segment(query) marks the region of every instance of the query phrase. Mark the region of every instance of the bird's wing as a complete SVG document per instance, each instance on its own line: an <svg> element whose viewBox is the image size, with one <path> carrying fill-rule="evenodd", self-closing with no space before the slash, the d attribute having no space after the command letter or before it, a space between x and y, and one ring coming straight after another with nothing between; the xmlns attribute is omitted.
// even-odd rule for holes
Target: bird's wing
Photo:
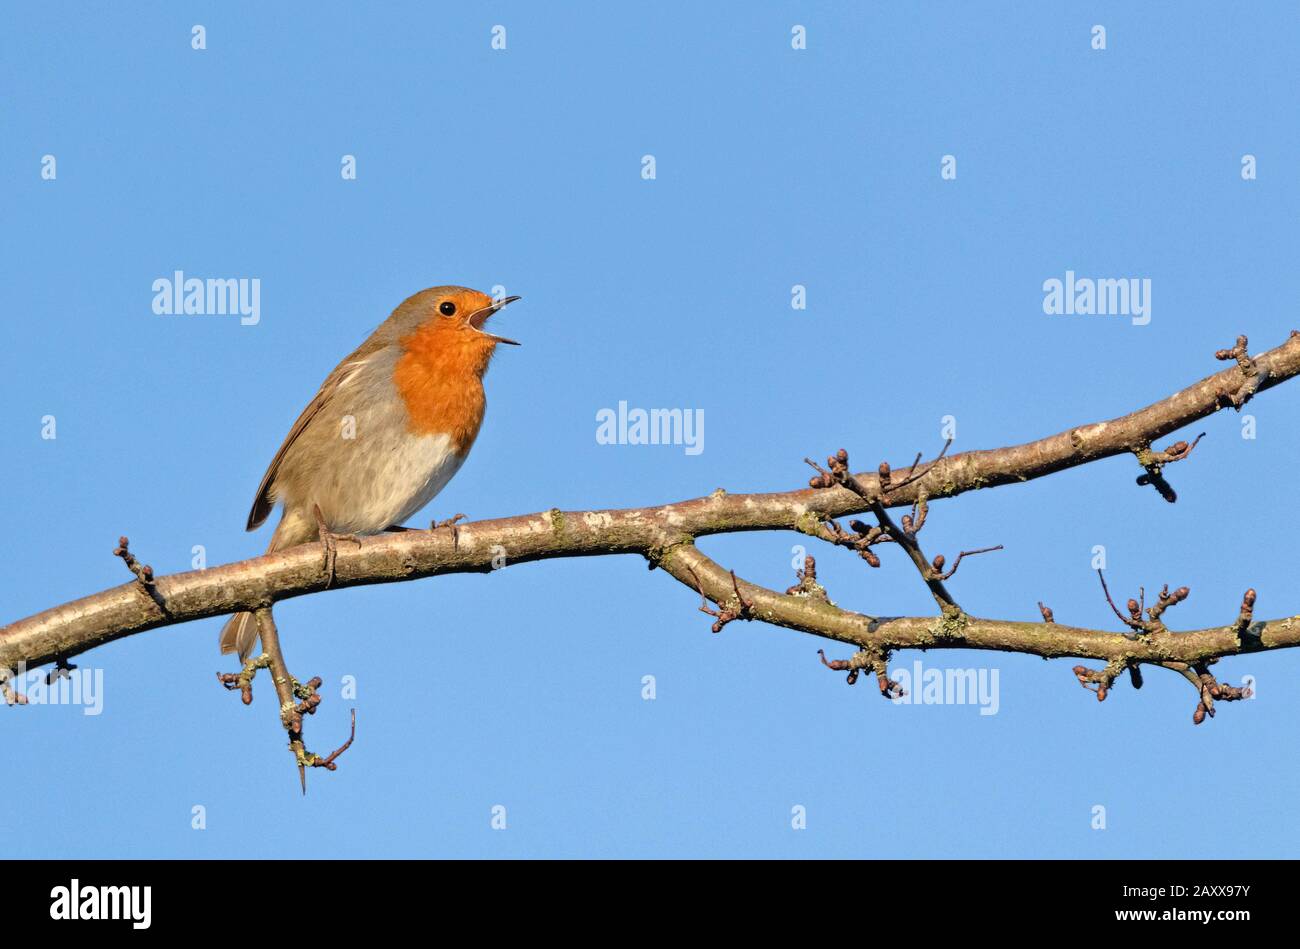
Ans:
<svg viewBox="0 0 1300 949"><path fill-rule="evenodd" d="M289 449L314 418L336 393L340 386L374 354L385 344L376 332L339 364L326 378L316 394L296 420L267 469L258 488L246 525L246 530L251 531L259 527L266 519L274 507L273 489L276 476Z"/></svg>

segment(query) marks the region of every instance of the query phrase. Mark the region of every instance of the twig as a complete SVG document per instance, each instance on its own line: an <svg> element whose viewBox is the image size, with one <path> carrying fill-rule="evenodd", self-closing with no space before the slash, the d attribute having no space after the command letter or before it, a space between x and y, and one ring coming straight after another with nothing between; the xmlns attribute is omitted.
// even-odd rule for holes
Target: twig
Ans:
<svg viewBox="0 0 1300 949"><path fill-rule="evenodd" d="M314 714L320 701L317 690L321 684L319 676L302 685L291 676L285 662L276 626L270 608L261 608L254 611L265 655L258 659L259 664L264 659L271 672L280 707L280 720L289 738L289 748L297 765L303 794L306 795L306 767L321 767L335 771L334 760L352 744L352 737L340 748L324 759L308 750L303 739L303 714ZM355 737L355 713L354 709L352 733ZM246 703L251 700L251 692Z"/></svg>
<svg viewBox="0 0 1300 949"><path fill-rule="evenodd" d="M1108 663L1105 668L1098 670L1090 669L1082 665L1075 665L1072 670L1079 682L1084 688L1094 691L1099 702L1105 700L1114 681L1129 664L1125 659L1115 659Z"/></svg>
<svg viewBox="0 0 1300 949"><path fill-rule="evenodd" d="M1162 630L1164 626L1161 617L1167 609L1185 600L1190 595L1190 589L1185 586L1181 587L1170 593L1167 584L1162 587L1156 603L1146 610L1149 620L1149 625L1153 624Z"/></svg>
<svg viewBox="0 0 1300 949"><path fill-rule="evenodd" d="M300 766L318 767L333 771L337 769L336 759L350 747L355 739L355 707L351 712L351 729L349 738L341 746L324 758L309 752L304 753L305 760L300 760Z"/></svg>
<svg viewBox="0 0 1300 949"><path fill-rule="evenodd" d="M164 616L170 615L166 603L157 588L154 573L152 567L148 565L141 565L129 549L129 539L125 536L120 536L118 545L113 552L115 556L121 558L130 571L135 575L138 586L158 607Z"/></svg>
<svg viewBox="0 0 1300 949"><path fill-rule="evenodd" d="M815 597L829 603L829 598L825 588L817 581L816 562L812 555L805 555L803 568L796 571L797 582L785 591L787 595L809 597Z"/></svg>
<svg viewBox="0 0 1300 949"><path fill-rule="evenodd" d="M1164 611L1186 599L1190 593L1190 588L1183 586L1170 593L1167 584L1163 586L1156 602L1148 609L1145 605L1145 597L1144 588L1140 588L1140 599L1131 598L1127 601L1128 617L1121 614L1111 598L1102 569L1097 569L1106 600L1117 617L1126 625L1141 635L1150 635L1157 632L1167 631L1162 619ZM1147 618L1143 619L1144 611Z"/></svg>
<svg viewBox="0 0 1300 949"><path fill-rule="evenodd" d="M1129 616L1122 615L1110 595L1102 568L1097 571L1106 600L1117 618L1123 623L1135 631L1145 633L1147 629L1145 624L1141 619L1141 607L1137 600L1130 599L1127 604L1129 611Z"/></svg>
<svg viewBox="0 0 1300 949"><path fill-rule="evenodd" d="M12 683L13 672L9 669L0 667L0 692L7 706L28 705L28 699L24 694L17 692Z"/></svg>
<svg viewBox="0 0 1300 949"><path fill-rule="evenodd" d="M218 681L228 690L233 691L238 690L241 694L241 698L244 705L249 705L253 702L252 682L258 669L270 668L271 662L269 655L264 653L259 656L248 660L239 673L216 673Z"/></svg>
<svg viewBox="0 0 1300 949"><path fill-rule="evenodd" d="M1173 444L1163 451L1152 450L1149 446L1135 451L1136 456L1145 469L1145 473L1137 477L1136 482L1139 486L1152 485L1166 502L1173 503L1177 501L1177 494L1163 474L1163 466L1183 460L1187 458L1206 433L1201 433L1191 443L1181 440Z"/></svg>
<svg viewBox="0 0 1300 949"><path fill-rule="evenodd" d="M1234 630L1238 637L1242 636L1247 633L1252 622L1253 610L1256 600L1256 592L1252 587L1245 591L1237 619L1234 625Z"/></svg>
<svg viewBox="0 0 1300 949"><path fill-rule="evenodd" d="M708 601L698 577L692 567L690 572L695 575L696 587L701 596L700 611L717 618L710 630L715 634L720 632L728 623L738 619L743 619L747 620L752 618L752 602L746 599L740 591L734 571L729 572L736 598L736 607L723 607L721 601L716 601L721 609L715 610L707 606Z"/></svg>
<svg viewBox="0 0 1300 949"><path fill-rule="evenodd" d="M1229 404L1238 411L1246 404L1267 378L1267 370L1261 370L1257 362L1248 355L1248 338L1244 335L1238 335L1235 346L1230 349L1223 349L1216 351L1215 358L1222 361L1235 360L1243 378L1235 388L1227 389L1220 387L1216 389L1216 398Z"/></svg>
<svg viewBox="0 0 1300 949"><path fill-rule="evenodd" d="M937 579L945 581L955 574L962 559L967 556L971 556L1005 549L1002 544L994 546L960 552L948 571L942 572L946 560L942 554L936 555L932 562L932 570L938 575Z"/></svg>
<svg viewBox="0 0 1300 949"><path fill-rule="evenodd" d="M953 442L951 438L946 440L944 446L934 460L922 471L918 474L913 474L921 456L919 452L909 472L909 476L900 482L885 484L883 478L881 486L882 493L891 493L896 490L900 490L922 480L942 461ZM881 462L882 475L888 471L887 463Z"/></svg>
<svg viewBox="0 0 1300 949"><path fill-rule="evenodd" d="M823 650L819 649L818 654L823 665L834 671L848 671L846 683L854 686L862 669L870 669L875 672L879 691L882 697L890 700L904 697L906 693L897 681L890 679L887 673L888 654L866 649L860 650L847 660L828 660Z"/></svg>
<svg viewBox="0 0 1300 949"><path fill-rule="evenodd" d="M855 550L864 561L874 568L879 568L881 563L877 555L870 548L878 544L892 542L892 538L880 526L872 527L857 519L848 522L853 533L846 532L834 519L828 519L821 525L823 529L815 535L821 539L833 544Z"/></svg>
<svg viewBox="0 0 1300 949"><path fill-rule="evenodd" d="M1215 713L1214 701L1239 701L1250 697L1252 693L1250 689L1230 686L1219 683L1208 670L1208 663L1200 663L1192 666L1198 688L1198 704L1193 713L1193 723L1197 725L1202 724L1207 716L1214 717ZM1188 678L1192 677L1189 673Z"/></svg>

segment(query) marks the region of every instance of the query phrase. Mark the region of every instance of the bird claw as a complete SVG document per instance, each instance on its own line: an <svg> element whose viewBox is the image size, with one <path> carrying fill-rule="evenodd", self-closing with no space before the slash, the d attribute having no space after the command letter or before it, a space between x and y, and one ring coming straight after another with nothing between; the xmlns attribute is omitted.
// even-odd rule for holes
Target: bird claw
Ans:
<svg viewBox="0 0 1300 949"><path fill-rule="evenodd" d="M442 521L436 520L432 521L429 530L432 533L442 528L451 528L454 549L458 548L459 536L457 524L461 521L467 519L467 515L459 513L452 517Z"/></svg>
<svg viewBox="0 0 1300 949"><path fill-rule="evenodd" d="M350 533L342 534L332 532L328 527L318 505L312 505L318 528L318 536L323 548L324 561L323 568L326 575L325 588L329 588L335 580L335 567L337 555L337 541L342 540L349 541L360 546L362 542L357 535Z"/></svg>

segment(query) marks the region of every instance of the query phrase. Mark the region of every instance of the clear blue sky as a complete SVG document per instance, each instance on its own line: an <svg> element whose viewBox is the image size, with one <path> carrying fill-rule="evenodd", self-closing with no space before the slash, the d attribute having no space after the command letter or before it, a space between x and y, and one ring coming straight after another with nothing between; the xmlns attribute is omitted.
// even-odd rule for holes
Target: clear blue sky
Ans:
<svg viewBox="0 0 1300 949"><path fill-rule="evenodd" d="M781 490L807 482L802 458L847 446L862 467L938 448L942 417L957 418L957 450L995 447L1129 411L1221 368L1211 354L1244 331L1262 351L1300 324L1295 287L1300 23L1292 6L1077 4L497 4L154 4L110 11L72 3L8 7L0 79L4 370L0 382L7 546L0 611L9 620L124 581L111 551L119 533L161 573L189 569L195 544L213 565L260 553L270 533L241 530L256 484L285 432L327 371L412 291L447 282L522 294L500 330L525 342L499 355L488 377L489 415L470 462L421 518L667 502L712 491ZM316 771L302 799L264 678L249 709L216 685L218 618L132 637L81 657L104 675L103 714L69 706L0 710L7 768L0 808L7 856L1119 856L1293 856L1298 848L1300 654L1226 659L1221 676L1255 676L1260 696L1193 728L1193 690L1158 669L1099 705L1072 680L1070 662L976 652L900 653L895 664L998 670L998 714L967 706L893 706L817 664L818 640L769 626L737 623L713 637L692 593L631 557L557 562L295 599L276 608L292 669L328 683L308 739L322 753L342 739L355 704L359 738L334 775ZM1294 549L1299 383L1252 402L1258 438L1243 440L1238 416L1220 412L1193 459L1170 470L1176 506L1135 485L1131 458L934 505L925 538L932 553L1002 543L1006 550L965 563L952 588L972 614L1034 620L1042 598L1061 622L1115 628L1090 567L1093 545L1105 545L1114 589L1190 585L1171 622L1191 628L1230 621L1248 585L1264 618L1300 613ZM831 548L816 551L831 595L844 606L882 615L931 612L927 591L894 550L878 572ZM152 282L174 273L261 280L261 318L155 316ZM1042 283L1066 274L1152 280L1152 319L1044 315ZM596 444L596 413L619 404L704 410L705 448ZM785 588L798 535L709 538L701 547L751 580ZM807 50L791 49L792 25L807 26ZM342 677L356 677L356 702L337 696ZM1091 49L1092 25L1107 27L1107 50ZM506 26L507 50L490 49L493 25ZM807 310L791 309L793 285L807 286ZM356 156L357 180L340 177L342 155ZM1258 180L1242 180L1244 154L1256 155ZM942 156L956 156L957 179L940 178ZM191 49L192 25L206 26L206 50ZM493 806L506 806L507 830L491 829Z"/></svg>

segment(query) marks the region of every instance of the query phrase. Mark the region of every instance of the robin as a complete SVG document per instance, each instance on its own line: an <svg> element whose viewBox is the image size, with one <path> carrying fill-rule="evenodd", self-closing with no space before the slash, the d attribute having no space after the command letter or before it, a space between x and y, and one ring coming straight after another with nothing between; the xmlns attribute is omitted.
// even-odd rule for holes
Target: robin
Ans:
<svg viewBox="0 0 1300 949"><path fill-rule="evenodd" d="M519 296L497 299L465 287L443 286L422 290L402 302L382 324L329 374L288 433L261 480L245 529L258 529L279 502L284 510L268 547L268 553L331 535L364 535L402 528L400 524L431 501L457 472L470 451L483 421L486 402L482 379L497 345L519 343L484 331L486 320ZM236 613L220 631L221 653L236 652L243 663L249 656L258 633L253 613Z"/></svg>

